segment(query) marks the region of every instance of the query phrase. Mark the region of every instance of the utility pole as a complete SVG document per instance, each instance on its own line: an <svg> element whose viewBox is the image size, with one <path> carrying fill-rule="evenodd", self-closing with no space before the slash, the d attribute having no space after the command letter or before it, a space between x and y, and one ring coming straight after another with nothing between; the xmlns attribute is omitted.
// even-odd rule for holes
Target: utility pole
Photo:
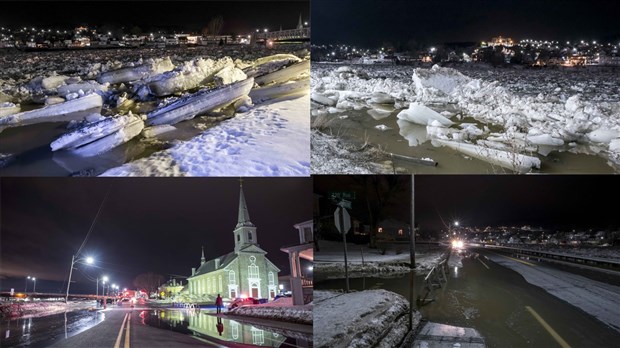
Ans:
<svg viewBox="0 0 620 348"><path fill-rule="evenodd" d="M349 280L348 271L347 248L347 244L346 237L347 231L345 231L344 222L344 203L342 202L341 201L339 210L340 218L339 220L340 224L340 229L343 236L344 252L344 263L345 269L346 289L346 293L350 292Z"/></svg>
<svg viewBox="0 0 620 348"><path fill-rule="evenodd" d="M413 309L414 299L415 279L414 281L415 273L415 190L414 179L415 177L412 173L411 178L411 216L410 239L410 293L409 302L410 306L409 311L409 331L412 331L413 327Z"/></svg>

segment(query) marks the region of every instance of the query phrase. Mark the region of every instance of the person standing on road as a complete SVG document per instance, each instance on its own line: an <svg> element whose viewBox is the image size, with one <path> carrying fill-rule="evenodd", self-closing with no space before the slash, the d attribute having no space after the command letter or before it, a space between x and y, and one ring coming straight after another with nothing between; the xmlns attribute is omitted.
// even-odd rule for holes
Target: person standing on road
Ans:
<svg viewBox="0 0 620 348"><path fill-rule="evenodd" d="M216 299L215 306L216 304L216 309L218 314L221 313L221 309L223 305L223 300L220 295L221 294L218 294Z"/></svg>

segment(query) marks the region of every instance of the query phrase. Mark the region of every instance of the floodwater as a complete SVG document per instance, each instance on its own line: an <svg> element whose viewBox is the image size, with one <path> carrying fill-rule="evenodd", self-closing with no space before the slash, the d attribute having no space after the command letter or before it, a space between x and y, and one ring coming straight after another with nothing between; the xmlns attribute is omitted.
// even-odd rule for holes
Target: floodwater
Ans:
<svg viewBox="0 0 620 348"><path fill-rule="evenodd" d="M478 259L462 259L463 267L451 267L447 285L437 289L431 297L433 301L418 308L424 318L430 321L451 325L474 328L481 333L489 347L554 347L559 345L537 320L527 307L533 310L572 347L604 347L620 340L620 333L575 307L526 282L523 277L516 272L494 264L488 270ZM408 300L410 295L409 275L398 278L368 278L351 280L351 288L356 290L371 289L386 289L400 294ZM344 280L330 280L316 284L314 289L344 289ZM423 277L415 276L414 299L422 292Z"/></svg>
<svg viewBox="0 0 620 348"><path fill-rule="evenodd" d="M427 135L426 126L398 120L396 116L402 109L392 109L388 106L382 106L383 110L392 111L389 116L377 120L368 114L369 109L357 110L352 110L332 115L334 121L329 125L333 134L339 134L341 138L354 143L360 143L367 139L370 144L380 148L386 152L417 158L430 158L439 164L436 167L416 164L406 160L394 159L394 166L402 169L406 172L424 174L496 174L511 173L511 171L465 155L446 147L434 147ZM605 159L596 155L578 154L562 151L558 148L547 147L550 152L547 156L537 155L541 160L541 173L568 173L575 174L614 173L614 168L610 167ZM457 128L460 123L473 123L481 130L485 126L471 117L466 117L461 120L451 118L456 123L453 127ZM447 111L456 112L451 105L428 105L437 112ZM501 132L501 127L487 125L494 132ZM374 127L384 125L389 129L381 130Z"/></svg>
<svg viewBox="0 0 620 348"><path fill-rule="evenodd" d="M215 118L203 117L198 117L175 125L176 130L159 135L157 138L143 139L139 136L101 155L92 157L83 157L75 155L67 151L61 151L51 152L50 143L61 135L67 132L66 123L43 123L6 129L0 133L0 176L96 176L109 169L140 158L146 157L157 151L162 150L170 146L177 140L181 141L190 139L219 123Z"/></svg>
<svg viewBox="0 0 620 348"><path fill-rule="evenodd" d="M143 310L140 314L144 324L185 334L205 337L206 339L269 347L311 347L311 338L306 339L303 334L288 331L284 332L276 332L263 327L258 327L238 321L217 317L209 314L204 310L199 311L178 309Z"/></svg>
<svg viewBox="0 0 620 348"><path fill-rule="evenodd" d="M105 320L105 312L98 311L92 312L85 310L76 311L51 315L42 317L5 320L1 322L0 343L0 347L43 346L51 345L61 339L71 337L79 333L92 327Z"/></svg>

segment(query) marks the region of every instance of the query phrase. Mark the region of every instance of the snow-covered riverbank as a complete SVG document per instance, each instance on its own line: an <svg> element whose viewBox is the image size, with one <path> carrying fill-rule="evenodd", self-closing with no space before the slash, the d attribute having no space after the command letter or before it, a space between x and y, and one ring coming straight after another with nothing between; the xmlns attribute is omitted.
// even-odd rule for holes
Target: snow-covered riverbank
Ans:
<svg viewBox="0 0 620 348"><path fill-rule="evenodd" d="M30 53L16 52L0 55L0 110L1 170L11 175L49 175L64 170L66 175L97 175L114 167L105 175L165 175L204 176L215 175L306 176L310 174L308 99L310 66L308 52L303 45L288 46L274 50L245 46L122 50L121 59L108 50ZM133 166L114 168L140 159L144 159ZM16 57L31 64L15 64ZM69 124L66 128L57 126L58 122Z"/></svg>
<svg viewBox="0 0 620 348"><path fill-rule="evenodd" d="M442 68L438 66L428 69L394 66L338 66L323 64L314 64L312 71L313 120L321 117L336 118L346 112L367 110L367 117L386 121L397 117L401 136L409 142L409 146L418 146L429 141L436 147L448 147L464 156L468 156L514 172L545 171L545 157L552 153L566 152L602 157L616 172L620 165L620 87L617 82L619 71L609 69L561 69L557 70L511 69L496 69L474 65L461 65L454 68ZM474 118L478 124L464 119ZM417 129L425 126L423 134ZM330 168L318 167L322 172Z"/></svg>

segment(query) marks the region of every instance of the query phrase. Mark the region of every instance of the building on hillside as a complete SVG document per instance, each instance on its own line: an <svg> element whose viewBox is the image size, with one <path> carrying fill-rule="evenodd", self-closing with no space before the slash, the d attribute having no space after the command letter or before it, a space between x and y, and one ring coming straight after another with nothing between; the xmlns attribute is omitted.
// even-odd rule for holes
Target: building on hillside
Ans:
<svg viewBox="0 0 620 348"><path fill-rule="evenodd" d="M239 297L267 298L272 299L278 294L278 275L280 271L266 256L267 252L261 249L258 244L257 227L251 222L243 191L242 184L240 190L238 221L233 233L234 243L234 250L211 260L206 261L203 248L199 269L192 268L192 273L188 280L188 290L190 295L199 298L215 298L219 293L224 298L233 299Z"/></svg>

